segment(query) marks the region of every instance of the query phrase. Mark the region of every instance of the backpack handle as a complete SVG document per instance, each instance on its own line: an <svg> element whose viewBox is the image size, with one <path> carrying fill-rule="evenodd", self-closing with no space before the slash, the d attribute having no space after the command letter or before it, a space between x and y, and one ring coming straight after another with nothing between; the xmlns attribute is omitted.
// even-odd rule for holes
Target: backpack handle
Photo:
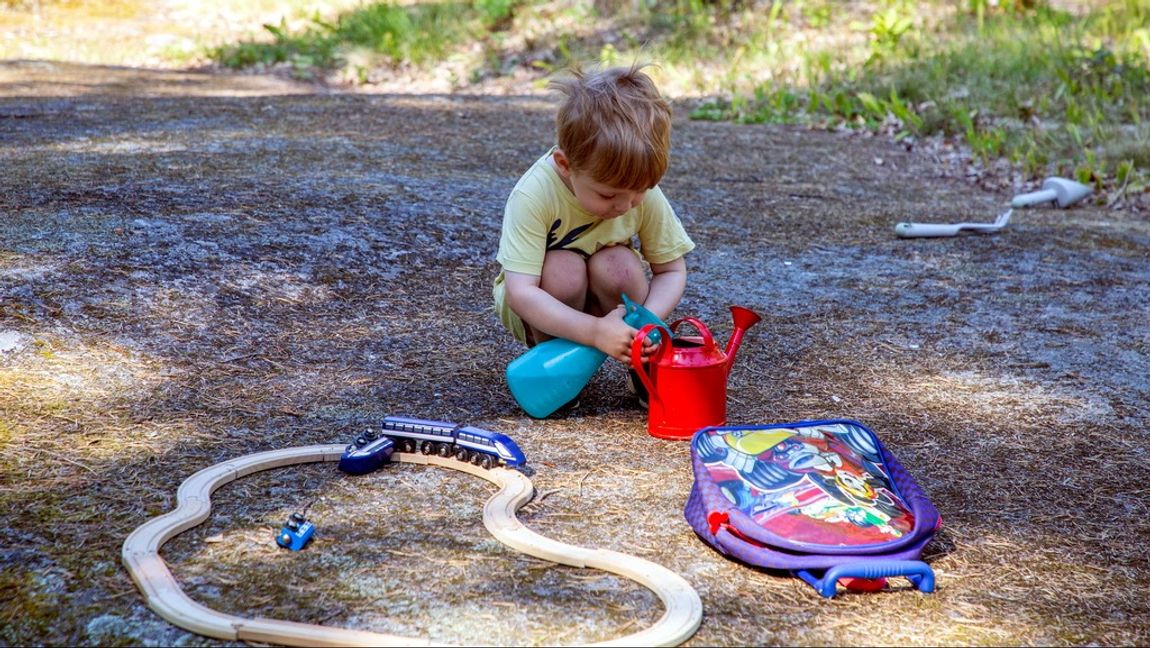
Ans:
<svg viewBox="0 0 1150 648"><path fill-rule="evenodd" d="M904 576L922 592L929 593L934 590L935 580L933 571L925 562L914 560L874 560L840 564L827 569L821 580L806 570L796 570L796 574L813 587L825 598L832 598L835 594L838 581L844 578L855 578L870 580L898 576Z"/></svg>

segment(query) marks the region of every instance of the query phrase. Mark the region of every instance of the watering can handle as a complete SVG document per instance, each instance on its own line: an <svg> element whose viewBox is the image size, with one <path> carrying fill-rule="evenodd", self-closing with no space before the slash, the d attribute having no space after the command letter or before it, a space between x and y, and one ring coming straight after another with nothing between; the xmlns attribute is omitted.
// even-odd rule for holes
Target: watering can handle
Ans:
<svg viewBox="0 0 1150 648"><path fill-rule="evenodd" d="M674 321L670 326L671 333L677 333L677 329L680 324L686 322L692 324L702 336L705 346L710 347L714 346L713 336L707 327L699 320L693 317L687 317Z"/></svg>
<svg viewBox="0 0 1150 648"><path fill-rule="evenodd" d="M651 399L658 399L658 395L648 374L647 369L643 367L642 356L643 343L648 336L657 329L661 332L662 340L671 340L671 333L664 327L653 324L647 324L642 327L632 341L631 357L632 367L639 377ZM665 346L661 341L655 352L648 360L648 367L659 360L666 351Z"/></svg>

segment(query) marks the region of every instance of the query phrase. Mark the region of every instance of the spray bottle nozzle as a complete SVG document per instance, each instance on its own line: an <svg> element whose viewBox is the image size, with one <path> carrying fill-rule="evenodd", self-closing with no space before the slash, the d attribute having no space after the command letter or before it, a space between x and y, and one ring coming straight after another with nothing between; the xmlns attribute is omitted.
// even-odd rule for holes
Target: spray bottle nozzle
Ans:
<svg viewBox="0 0 1150 648"><path fill-rule="evenodd" d="M633 301L624 293L622 297L626 312L623 319L626 323L634 328L639 329L648 324L653 324L667 330L671 329L655 314L643 306ZM650 332L648 339L655 344L660 343L661 335L658 330Z"/></svg>

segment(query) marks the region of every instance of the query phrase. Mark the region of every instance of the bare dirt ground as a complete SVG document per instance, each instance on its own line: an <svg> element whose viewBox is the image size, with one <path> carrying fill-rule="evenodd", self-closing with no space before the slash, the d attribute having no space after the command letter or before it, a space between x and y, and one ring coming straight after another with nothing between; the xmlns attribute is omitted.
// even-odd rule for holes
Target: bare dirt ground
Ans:
<svg viewBox="0 0 1150 648"><path fill-rule="evenodd" d="M631 552L678 571L701 593L706 618L690 645L1118 645L1150 643L1150 509L1147 400L1150 395L1150 226L1144 212L1092 206L1023 211L999 234L927 240L896 239L896 221L991 221L1013 194L968 183L931 156L875 138L798 129L692 122L679 110L672 167L662 185L697 243L687 293L676 315L696 315L727 339L730 303L748 306L764 317L747 335L730 380L729 419L743 424L851 417L873 428L925 489L943 515L944 528L925 554L938 576L938 592L926 596L906 588L823 600L802 582L727 561L697 540L680 513L692 480L686 443L655 440L623 388L623 367L608 362L570 416L542 421L525 417L504 387L503 369L521 351L488 310L502 203L519 174L551 144L552 101L545 96L332 95L275 79L12 62L0 64L0 508L0 644L219 644L171 626L149 610L119 562L119 547L134 527L172 508L178 484L202 467L255 451L346 440L382 415L402 414L472 423L510 434L526 450L538 495L520 516L533 530L573 544ZM663 611L653 595L627 580L529 559L493 541L479 519L489 486L461 473L399 465L354 479L325 464L263 472L220 489L209 521L169 542L162 553L192 598L224 612L394 632L449 643L539 645L605 640L652 623ZM298 554L277 549L271 537L289 512L306 507L319 528L314 543Z"/></svg>

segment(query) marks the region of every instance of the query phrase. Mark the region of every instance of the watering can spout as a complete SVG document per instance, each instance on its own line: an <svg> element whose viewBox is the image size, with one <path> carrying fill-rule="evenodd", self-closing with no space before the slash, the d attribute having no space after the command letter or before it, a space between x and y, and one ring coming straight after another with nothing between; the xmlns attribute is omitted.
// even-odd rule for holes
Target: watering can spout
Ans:
<svg viewBox="0 0 1150 648"><path fill-rule="evenodd" d="M727 364L726 369L729 374L729 372L742 339L746 331L761 320L760 316L749 309L740 306L732 305L730 309L732 313L734 325L733 331L731 337L728 342L725 351L727 358Z"/></svg>

